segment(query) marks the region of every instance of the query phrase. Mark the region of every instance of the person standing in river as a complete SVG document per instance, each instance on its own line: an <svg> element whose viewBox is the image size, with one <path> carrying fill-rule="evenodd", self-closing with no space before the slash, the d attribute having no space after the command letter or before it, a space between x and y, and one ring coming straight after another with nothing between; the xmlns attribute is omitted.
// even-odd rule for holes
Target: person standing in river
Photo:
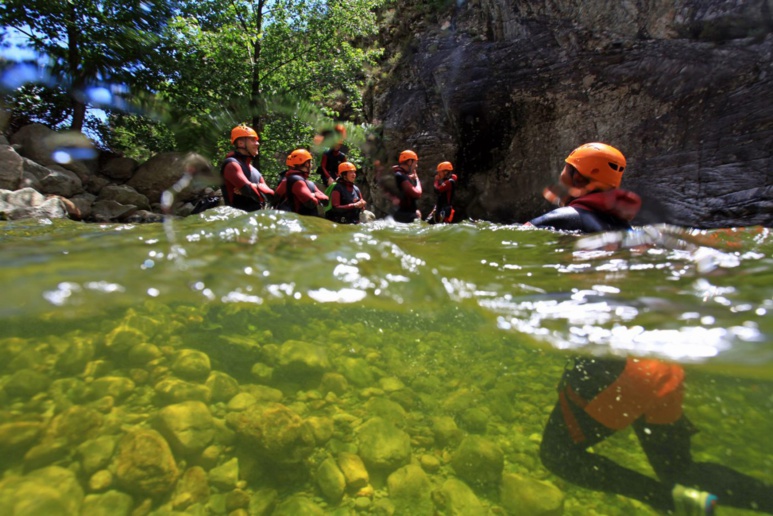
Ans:
<svg viewBox="0 0 773 516"><path fill-rule="evenodd" d="M234 148L226 157L221 167L222 189L225 204L237 208L250 212L265 208L274 192L266 183L259 171L252 165L252 161L259 153L259 136L255 130L245 125L240 125L233 128L231 132L231 142Z"/></svg>
<svg viewBox="0 0 773 516"><path fill-rule="evenodd" d="M312 155L308 150L300 148L293 151L286 158L287 169L283 179L276 188L277 209L295 212L302 215L323 216L321 208L329 202L328 197L316 187L314 183L308 179L312 165Z"/></svg>
<svg viewBox="0 0 773 516"><path fill-rule="evenodd" d="M331 208L326 212L326 218L332 221L344 224L357 224L361 222L361 215L366 205L366 203L358 187L354 184L357 174L355 165L350 162L344 162L339 165L337 174L338 179L333 188L330 197L330 204Z"/></svg>
<svg viewBox="0 0 773 516"><path fill-rule="evenodd" d="M421 213L417 206L418 201L422 195L422 186L417 172L418 164L418 156L413 150L405 150L400 153L397 165L392 168L394 184L385 189L390 196L396 209L392 214L395 221L409 223L421 218Z"/></svg>
<svg viewBox="0 0 773 516"><path fill-rule="evenodd" d="M558 401L551 412L542 437L540 455L543 465L555 475L585 488L623 495L644 502L659 510L692 515L713 514L717 504L773 513L773 486L719 464L694 461L691 454L691 438L697 431L683 413L684 371L681 366L656 359L578 356L564 372L558 386ZM589 232L628 228L640 205L638 195L618 189L627 163L620 151L606 144L590 143L578 147L567 158L560 182L568 189L568 196L559 201L563 206L531 221L531 226ZM628 468L590 450L592 446L629 427L633 429L658 479ZM558 197L551 189L545 197Z"/></svg>
<svg viewBox="0 0 773 516"><path fill-rule="evenodd" d="M333 186L338 179L339 175L338 169L341 163L347 162L347 156L342 150L343 143L346 136L346 128L341 124L337 124L334 129L335 134L337 139L331 148L326 151L322 154L320 165L318 169L322 183L326 189Z"/></svg>
<svg viewBox="0 0 773 516"><path fill-rule="evenodd" d="M530 221L526 225L559 230L572 230L584 232L596 232L630 228L630 222L638 212L641 206L641 200L637 194L620 188L623 173L626 167L626 159L619 150L609 145L597 142L584 144L572 151L565 161L565 165L560 175L558 186L546 188L543 193L546 199L560 207ZM560 189L565 191L562 196Z"/></svg>
<svg viewBox="0 0 773 516"><path fill-rule="evenodd" d="M451 223L454 217L455 211L453 207L453 201L456 185L457 175L453 173L453 166L451 162L445 161L438 164L436 170L436 174L433 186L436 194L436 204L426 219L428 223Z"/></svg>

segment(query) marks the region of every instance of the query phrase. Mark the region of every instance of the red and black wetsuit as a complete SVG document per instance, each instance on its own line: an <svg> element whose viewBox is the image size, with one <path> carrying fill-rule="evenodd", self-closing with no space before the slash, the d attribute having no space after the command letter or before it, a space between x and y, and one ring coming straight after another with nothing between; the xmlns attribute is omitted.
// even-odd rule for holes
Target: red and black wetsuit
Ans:
<svg viewBox="0 0 773 516"><path fill-rule="evenodd" d="M553 409L544 432L540 449L540 456L545 467L561 478L586 488L618 494L639 500L663 511L673 511L672 490L676 483L712 493L719 497L719 504L773 512L773 487L720 464L693 461L690 449L691 437L696 431L682 412L684 370L679 366L652 359L592 358L575 358L573 367L566 370L559 385L559 400ZM588 448L629 426L633 428L658 479L624 467L601 455L589 452Z"/></svg>
<svg viewBox="0 0 773 516"><path fill-rule="evenodd" d="M417 203L422 194L422 188L420 183L416 177L411 178L406 171L396 165L393 169L396 186L399 196L399 200L396 212L392 215L396 221L409 223L421 216L418 212Z"/></svg>
<svg viewBox="0 0 773 516"><path fill-rule="evenodd" d="M347 156L338 149L330 149L322 154L319 171L323 186L324 185L328 185L330 179L337 180L338 178L338 166L347 160Z"/></svg>
<svg viewBox="0 0 773 516"><path fill-rule="evenodd" d="M590 193L578 198L569 200L566 206L558 208L529 222L532 226L559 230L580 231L589 233L613 230L630 229L630 222L635 216L641 205L640 197L634 193L619 188L607 191Z"/></svg>
<svg viewBox="0 0 773 516"><path fill-rule="evenodd" d="M223 182L221 187L226 205L241 209L249 212L258 210L265 207L269 196L273 196L274 192L266 183L259 171L251 165L252 156L232 152L227 155L221 167L221 175Z"/></svg>
<svg viewBox="0 0 773 516"><path fill-rule="evenodd" d="M346 224L358 224L360 221L360 214L362 209L354 205L362 199L362 195L358 187L352 183L339 177L331 193L331 208L326 213L326 218L335 222Z"/></svg>
<svg viewBox="0 0 773 516"><path fill-rule="evenodd" d="M454 214L453 201L457 178L456 174L452 174L446 177L442 180L435 180L434 185L434 189L437 196L435 210L434 222L442 222L449 223L453 221Z"/></svg>
<svg viewBox="0 0 773 516"><path fill-rule="evenodd" d="M322 203L326 203L329 199L325 194L317 189L313 182L307 179L308 175L296 170L287 170L284 178L277 187L276 191L276 195L279 200L277 204L277 209L283 209L303 215L319 215L317 207Z"/></svg>

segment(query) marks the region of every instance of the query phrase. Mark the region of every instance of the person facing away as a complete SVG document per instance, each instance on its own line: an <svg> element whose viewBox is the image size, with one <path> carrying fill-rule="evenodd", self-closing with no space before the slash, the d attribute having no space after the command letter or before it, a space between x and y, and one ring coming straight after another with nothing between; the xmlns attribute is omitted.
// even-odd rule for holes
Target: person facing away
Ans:
<svg viewBox="0 0 773 516"><path fill-rule="evenodd" d="M339 164L337 173L338 179L334 186L330 196L330 208L326 213L326 218L337 223L348 224L356 224L360 222L360 217L366 203L358 187L354 184L357 174L355 165L349 161Z"/></svg>
<svg viewBox="0 0 773 516"><path fill-rule="evenodd" d="M255 130L245 125L240 125L233 128L231 132L231 140L234 150L228 153L221 167L222 189L225 204L237 208L250 212L265 208L270 197L274 195L274 191L268 186L260 173L252 164L253 158L257 156L259 151L259 136Z"/></svg>
<svg viewBox="0 0 773 516"><path fill-rule="evenodd" d="M565 166L560 176L560 186L568 192L561 197L556 187L547 187L543 193L546 199L561 206L530 221L526 225L559 230L572 230L586 232L597 232L630 228L630 222L638 212L641 206L641 200L637 194L619 188L627 160L619 150L607 144L595 142L582 145L573 150L565 160Z"/></svg>
<svg viewBox="0 0 773 516"><path fill-rule="evenodd" d="M393 214L393 219L399 222L410 223L417 219L421 219L421 213L417 206L418 201L422 195L422 187L419 179L417 170L418 164L418 156L413 150L405 150L400 153L398 160L398 165L393 167L395 192L392 195L396 209Z"/></svg>
<svg viewBox="0 0 773 516"><path fill-rule="evenodd" d="M715 505L727 506L773 513L773 486L717 463L694 461L691 452L691 438L698 431L683 413L684 371L681 366L654 359L608 357L576 357L563 374L558 387L559 398L548 419L541 441L540 454L543 465L554 474L581 487L626 496L648 504L655 509L683 514L713 514ZM590 450L592 446L631 426L657 478L630 469Z"/></svg>
<svg viewBox="0 0 773 516"><path fill-rule="evenodd" d="M303 215L321 216L321 208L329 201L328 197L316 187L312 181L308 180L312 165L312 157L309 151L305 149L296 149L289 154L286 159L287 169L282 180L276 188L277 209L294 212Z"/></svg>
<svg viewBox="0 0 773 516"><path fill-rule="evenodd" d="M338 169L340 164L347 161L347 156L341 150L346 134L346 128L341 124L335 125L335 132L338 136L338 141L328 150L323 153L318 171L323 185L326 187L333 185L338 180L339 174Z"/></svg>
<svg viewBox="0 0 773 516"><path fill-rule="evenodd" d="M454 217L455 211L453 207L453 199L456 187L457 175L453 173L453 166L451 162L445 161L437 165L434 183L434 190L436 194L436 203L430 214L427 218L427 222L432 223L451 223Z"/></svg>

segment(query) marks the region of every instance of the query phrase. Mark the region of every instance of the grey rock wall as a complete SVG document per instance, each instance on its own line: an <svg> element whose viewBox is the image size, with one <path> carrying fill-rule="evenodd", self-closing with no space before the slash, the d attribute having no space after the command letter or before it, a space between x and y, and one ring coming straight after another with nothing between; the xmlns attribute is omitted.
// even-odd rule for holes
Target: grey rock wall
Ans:
<svg viewBox="0 0 773 516"><path fill-rule="evenodd" d="M503 222L523 222L551 208L541 197L542 188L556 181L565 157L577 144L600 140L618 147L630 161L622 186L640 193L646 201L637 223L663 222L700 227L773 225L773 16L773 0L719 1L526 1L480 0L461 3L444 15L409 19L409 27L395 33L389 51L399 58L387 75L373 86L365 97L368 116L382 126L384 146L376 151L390 165L403 148L413 148L420 156L420 173L425 191L422 208L426 213L433 203L432 179L436 163L451 159L459 173L458 211L465 216ZM377 199L376 205L386 212L388 206Z"/></svg>

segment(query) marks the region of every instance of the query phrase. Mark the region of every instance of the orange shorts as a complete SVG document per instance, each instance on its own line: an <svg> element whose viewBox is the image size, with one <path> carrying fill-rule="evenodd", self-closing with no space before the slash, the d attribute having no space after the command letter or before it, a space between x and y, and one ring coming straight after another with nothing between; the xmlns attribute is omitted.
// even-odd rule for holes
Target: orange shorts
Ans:
<svg viewBox="0 0 773 516"><path fill-rule="evenodd" d="M643 415L647 423L658 424L668 424L677 421L682 415L682 406L684 395L683 379L684 371L681 366L651 359L628 358L624 371L613 383L589 402L584 408L585 412L605 426L614 430L623 430Z"/></svg>

